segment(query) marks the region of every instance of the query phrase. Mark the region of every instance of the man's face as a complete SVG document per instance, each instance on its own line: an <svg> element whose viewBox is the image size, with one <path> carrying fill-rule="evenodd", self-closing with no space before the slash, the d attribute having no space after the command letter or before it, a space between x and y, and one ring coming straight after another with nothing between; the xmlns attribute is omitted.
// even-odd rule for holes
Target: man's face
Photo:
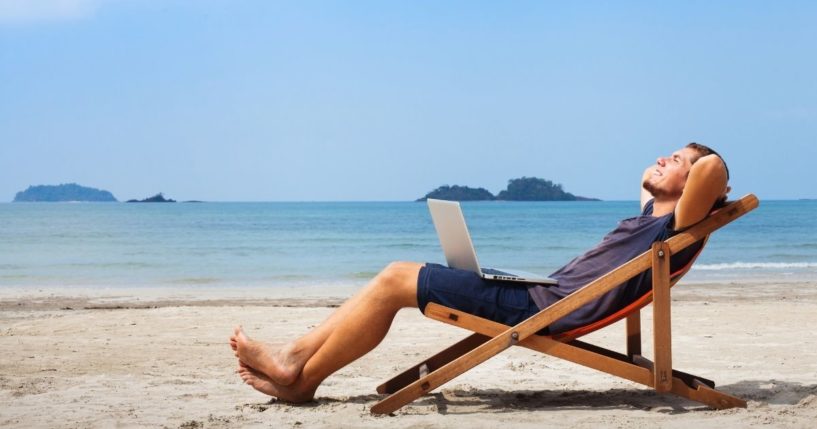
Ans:
<svg viewBox="0 0 817 429"><path fill-rule="evenodd" d="M660 157L657 159L655 169L649 177L643 183L644 188L656 198L680 198L692 165L692 160L698 157L697 151L689 148L684 148L667 157Z"/></svg>

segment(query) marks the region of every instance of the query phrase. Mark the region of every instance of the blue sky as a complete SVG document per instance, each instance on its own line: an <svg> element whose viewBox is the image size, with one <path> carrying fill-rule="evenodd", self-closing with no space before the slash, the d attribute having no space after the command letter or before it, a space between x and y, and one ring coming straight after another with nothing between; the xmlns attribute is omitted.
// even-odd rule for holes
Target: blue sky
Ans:
<svg viewBox="0 0 817 429"><path fill-rule="evenodd" d="M442 184L471 185L499 192L512 177L536 176L562 183L569 192L605 199L637 199L640 173L658 157L694 140L712 146L724 155L732 173L733 197L752 192L766 199L817 198L813 173L817 144L817 2L721 1L638 2L318 1L314 2L127 0L0 0L0 202L30 185L75 182L112 191L119 199L142 198L160 191L173 198L225 201L410 200Z"/></svg>

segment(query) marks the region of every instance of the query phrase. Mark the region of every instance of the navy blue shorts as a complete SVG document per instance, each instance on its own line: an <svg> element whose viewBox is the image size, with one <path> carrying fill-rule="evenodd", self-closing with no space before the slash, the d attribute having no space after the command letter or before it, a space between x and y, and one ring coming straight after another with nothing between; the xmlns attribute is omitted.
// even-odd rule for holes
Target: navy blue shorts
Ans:
<svg viewBox="0 0 817 429"><path fill-rule="evenodd" d="M487 280L473 272L451 268L428 262L419 272L417 287L417 297L420 310L424 312L426 305L432 302L511 326L514 326L540 311L530 295L525 284ZM546 331L539 334L546 334Z"/></svg>

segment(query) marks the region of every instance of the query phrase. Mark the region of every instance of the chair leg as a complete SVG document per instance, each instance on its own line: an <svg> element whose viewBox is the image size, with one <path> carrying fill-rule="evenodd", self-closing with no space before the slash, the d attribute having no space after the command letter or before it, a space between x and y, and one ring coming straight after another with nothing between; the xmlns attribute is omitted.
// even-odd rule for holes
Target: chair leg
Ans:
<svg viewBox="0 0 817 429"><path fill-rule="evenodd" d="M377 392L381 394L392 394L450 362L488 341L491 338L477 333L474 333L440 352L397 375L377 387Z"/></svg>
<svg viewBox="0 0 817 429"><path fill-rule="evenodd" d="M672 392L690 399L707 405L715 409L742 408L748 407L746 401L717 390L695 379L694 387L688 388L686 384L674 383L683 387L683 389L677 389L674 384ZM678 390L684 390L680 393Z"/></svg>
<svg viewBox="0 0 817 429"><path fill-rule="evenodd" d="M641 325L640 310L636 310L626 318L627 339L627 355L631 358L636 355L641 355Z"/></svg>
<svg viewBox="0 0 817 429"><path fill-rule="evenodd" d="M666 392L672 390L672 366L670 288L670 248L664 241L653 244L652 251L652 276L653 298L653 325L654 347L654 365L653 370L655 391Z"/></svg>

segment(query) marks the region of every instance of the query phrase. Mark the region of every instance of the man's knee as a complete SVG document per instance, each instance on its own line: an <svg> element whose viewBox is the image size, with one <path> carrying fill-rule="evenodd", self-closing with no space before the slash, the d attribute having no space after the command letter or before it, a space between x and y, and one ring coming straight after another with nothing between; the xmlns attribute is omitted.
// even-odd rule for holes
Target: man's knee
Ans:
<svg viewBox="0 0 817 429"><path fill-rule="evenodd" d="M392 261L385 267L383 271L393 272L397 273L413 269L413 268L422 266L423 265L415 262L399 261Z"/></svg>
<svg viewBox="0 0 817 429"><path fill-rule="evenodd" d="M392 282L404 282L408 280L412 280L416 281L416 277L423 264L413 262L395 261L390 263L381 271L380 275L386 280Z"/></svg>
<svg viewBox="0 0 817 429"><path fill-rule="evenodd" d="M417 280L419 271L423 264L412 262L392 262L384 268L376 278L376 284L384 288L391 293L416 295Z"/></svg>

